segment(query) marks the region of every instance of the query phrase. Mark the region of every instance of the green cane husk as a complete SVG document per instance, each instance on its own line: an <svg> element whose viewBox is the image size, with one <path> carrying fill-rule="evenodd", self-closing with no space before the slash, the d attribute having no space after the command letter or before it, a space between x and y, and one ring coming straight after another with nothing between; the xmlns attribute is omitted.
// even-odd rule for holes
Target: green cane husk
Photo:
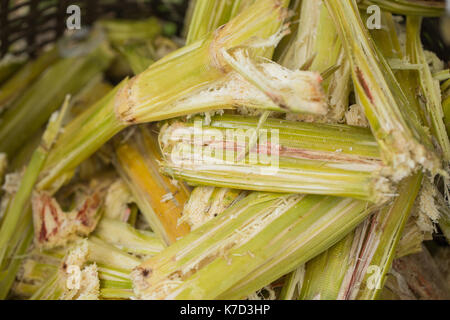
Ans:
<svg viewBox="0 0 450 320"><path fill-rule="evenodd" d="M385 162L393 168L392 175L395 181L399 181L408 176L422 166L434 174L442 171L441 161L434 151L434 147L425 130L409 115L411 112L408 107L408 99L394 76L385 59L377 50L362 21L355 1L325 1L339 31L348 56L351 60L353 81L360 104L364 107L365 114L368 119L375 137L379 143Z"/></svg>
<svg viewBox="0 0 450 320"><path fill-rule="evenodd" d="M383 166L379 157L379 151L369 131L365 129L340 125L324 125L293 122L270 119L260 128L266 132L265 142L252 149L245 159L238 159L235 153L244 147L251 132L257 127L258 119L233 116L215 116L207 127L200 118L186 123L178 122L163 128L160 134L160 140L164 157L162 168L168 175L185 181L189 184L258 191L324 194L357 198L379 203L388 200L392 191L388 181L382 176ZM277 142L271 141L271 147L267 142L277 137ZM201 136L194 136L195 132L200 132ZM264 154L268 159L263 159Z"/></svg>

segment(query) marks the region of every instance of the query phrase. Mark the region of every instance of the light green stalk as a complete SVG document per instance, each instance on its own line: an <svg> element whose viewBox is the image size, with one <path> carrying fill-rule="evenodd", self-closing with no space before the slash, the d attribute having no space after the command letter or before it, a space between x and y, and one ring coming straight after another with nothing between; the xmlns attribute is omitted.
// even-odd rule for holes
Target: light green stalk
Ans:
<svg viewBox="0 0 450 320"><path fill-rule="evenodd" d="M421 67L418 71L418 81L421 91L421 95L425 100L426 109L432 133L438 142L443 154L444 160L449 163L450 160L450 142L448 137L443 119L444 117L441 101L441 94L439 80L434 79L426 58L424 50L421 43L420 36L421 23L422 21L420 17L408 17L407 22L407 56L410 62L415 64L419 64Z"/></svg>
<svg viewBox="0 0 450 320"><path fill-rule="evenodd" d="M214 0L196 0L189 26L188 32L185 43L190 44L203 38L211 32L227 22L236 16L238 12L242 11L242 9L250 5L255 0L234 0L230 1Z"/></svg>
<svg viewBox="0 0 450 320"><path fill-rule="evenodd" d="M262 0L249 7L224 27L212 34L206 39L180 49L160 60L145 71L130 81L124 81L116 90L117 96L113 93L92 109L79 117L60 138L46 165L44 174L40 183L41 187L50 188L62 176L73 169L113 136L127 126L137 123L155 121L213 109L226 107L228 103L234 101L227 96L212 96L215 106L197 98L190 101L190 105L186 106L186 101L180 102L179 100L188 96L198 94L203 90L208 93L208 88L212 88L214 83L223 82L230 71L222 56L223 51L238 47L256 37L267 37L275 33L280 27L284 18L284 12L276 0Z"/></svg>
<svg viewBox="0 0 450 320"><path fill-rule="evenodd" d="M14 101L16 98L21 96L26 89L50 66L57 61L60 56L59 52L57 48L52 48L52 49L42 54L35 60L29 62L19 70L16 74L0 87L0 111L1 111Z"/></svg>
<svg viewBox="0 0 450 320"><path fill-rule="evenodd" d="M20 183L20 187L9 205L0 229L0 265L2 265L6 252L8 249L8 241L14 233L18 224L22 212L25 210L30 198L31 193L38 178L40 172L43 167L49 151L52 147L59 133L63 119L67 111L68 104L68 100L67 98L65 104L59 114L55 113L51 118L46 131L39 146L34 153Z"/></svg>
<svg viewBox="0 0 450 320"><path fill-rule="evenodd" d="M133 271L132 276L137 296L144 299L240 299L267 285L312 258L338 241L368 214L368 203L356 200L331 197L253 193L234 206L141 265ZM221 276L222 281L217 282L217 275Z"/></svg>
<svg viewBox="0 0 450 320"><path fill-rule="evenodd" d="M19 189L10 202L3 218L0 230L0 264L2 275L0 280L2 283L2 289L0 293L0 298L5 298L11 286L21 261L19 257L26 249L32 240L32 224L31 209L29 205L30 196L49 151L52 147L58 135L61 128L62 122L67 112L68 106L68 98L59 114L55 113L51 118L47 128L43 136L41 143L34 153L20 183ZM13 259L8 262L6 259Z"/></svg>
<svg viewBox="0 0 450 320"><path fill-rule="evenodd" d="M359 102L364 109L374 135L378 142L386 163L393 168L392 176L397 182L409 175L421 166L434 173L440 172L442 167L440 160L434 151L434 147L424 128L411 117L408 99L388 65L385 59L377 50L361 18L355 0L339 1L325 0L326 3L339 31L348 56L351 60L353 81Z"/></svg>
<svg viewBox="0 0 450 320"><path fill-rule="evenodd" d="M382 175L385 168L381 162L378 148L369 130L342 125L327 125L293 122L270 119L261 127L260 143L252 148L246 158L238 158L240 151L244 150L258 123L258 119L233 116L217 116L212 119L211 124L206 126L199 117L189 122L177 122L162 129L160 135L161 145L165 161L161 164L168 175L185 181L193 185L203 185L257 191L319 194L352 197L377 202L382 202L390 197L391 189L389 182Z"/></svg>
<svg viewBox="0 0 450 320"><path fill-rule="evenodd" d="M381 210L378 214L373 216L371 223L371 232L367 236L363 250L360 255L361 263L355 273L362 280L361 285L358 291L353 293L357 299L368 300L377 299L383 287L386 276L390 269L393 261L395 257L397 245L400 239L417 195L420 189L422 178L422 174L416 174L402 183L399 189L399 196L392 205ZM372 266L376 268L369 268Z"/></svg>
<svg viewBox="0 0 450 320"><path fill-rule="evenodd" d="M104 218L99 223L94 234L99 238L131 254L143 256L152 256L158 253L164 249L165 245L162 241L157 238L153 233L144 231L137 230L128 224L120 221Z"/></svg>
<svg viewBox="0 0 450 320"><path fill-rule="evenodd" d="M449 91L450 85L450 80L448 80L441 86L443 95L442 107L444 115L444 120L446 127L448 136L449 134L450 136L450 89ZM444 87L448 87L445 90Z"/></svg>
<svg viewBox="0 0 450 320"><path fill-rule="evenodd" d="M429 17L437 17L441 16L445 14L445 4L443 1L439 1L413 0L363 0L359 2L359 6L365 9L370 6L375 5L379 6L383 10L402 15L420 16Z"/></svg>
<svg viewBox="0 0 450 320"><path fill-rule="evenodd" d="M61 104L67 94L75 94L85 86L90 80L105 69L108 65L111 59L111 52L106 48L102 46L83 57L66 58L56 63L47 70L8 110L3 116L0 126L0 150L11 156L20 147L47 121L52 112L56 110Z"/></svg>

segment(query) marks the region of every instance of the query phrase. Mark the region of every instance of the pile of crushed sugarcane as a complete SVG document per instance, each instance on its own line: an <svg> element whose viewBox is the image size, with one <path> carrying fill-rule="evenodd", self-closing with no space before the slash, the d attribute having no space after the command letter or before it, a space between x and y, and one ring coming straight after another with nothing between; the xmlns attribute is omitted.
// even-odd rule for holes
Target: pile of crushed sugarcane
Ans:
<svg viewBox="0 0 450 320"><path fill-rule="evenodd" d="M449 178L450 148L450 82L449 61L443 61L421 45L422 19L445 15L445 1L369 0L192 0L186 14L184 36L177 36L173 25L153 17L146 20L99 20L86 37L68 35L46 49L35 59L8 56L0 62L0 180L2 184L0 215L0 299L281 299L450 299L450 207ZM379 28L368 28L366 22L378 18ZM379 7L379 16L370 15Z"/></svg>

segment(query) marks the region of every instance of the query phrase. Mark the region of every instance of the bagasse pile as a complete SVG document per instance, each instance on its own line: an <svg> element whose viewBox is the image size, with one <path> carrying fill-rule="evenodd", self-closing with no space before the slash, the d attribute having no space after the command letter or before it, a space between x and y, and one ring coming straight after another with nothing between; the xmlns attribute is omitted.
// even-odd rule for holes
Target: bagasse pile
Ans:
<svg viewBox="0 0 450 320"><path fill-rule="evenodd" d="M423 18L444 15L444 1L326 0L192 0L187 11L183 39L175 36L172 26L155 18L139 21L100 20L84 40L66 37L33 60L7 57L0 64L0 178L2 182L0 219L0 298L21 299L448 299L450 286L448 241L450 236L449 179L450 79L449 64L423 48L420 36ZM372 5L380 6L380 28L368 29L365 22L372 18L366 9Z"/></svg>

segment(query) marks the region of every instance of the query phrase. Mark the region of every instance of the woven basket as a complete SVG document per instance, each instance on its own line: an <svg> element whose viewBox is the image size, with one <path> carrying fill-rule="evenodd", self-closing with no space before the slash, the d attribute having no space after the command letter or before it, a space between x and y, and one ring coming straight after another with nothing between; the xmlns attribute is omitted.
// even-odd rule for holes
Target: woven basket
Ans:
<svg viewBox="0 0 450 320"><path fill-rule="evenodd" d="M101 17L112 17L132 19L144 18L153 15L165 20L176 23L181 31L187 1L181 0L83 0L79 1L67 0L0 0L0 58L8 52L14 54L27 53L34 56L42 46L53 42L64 34L68 17L67 8L71 5L78 5L81 10L81 22L83 26L88 26Z"/></svg>

